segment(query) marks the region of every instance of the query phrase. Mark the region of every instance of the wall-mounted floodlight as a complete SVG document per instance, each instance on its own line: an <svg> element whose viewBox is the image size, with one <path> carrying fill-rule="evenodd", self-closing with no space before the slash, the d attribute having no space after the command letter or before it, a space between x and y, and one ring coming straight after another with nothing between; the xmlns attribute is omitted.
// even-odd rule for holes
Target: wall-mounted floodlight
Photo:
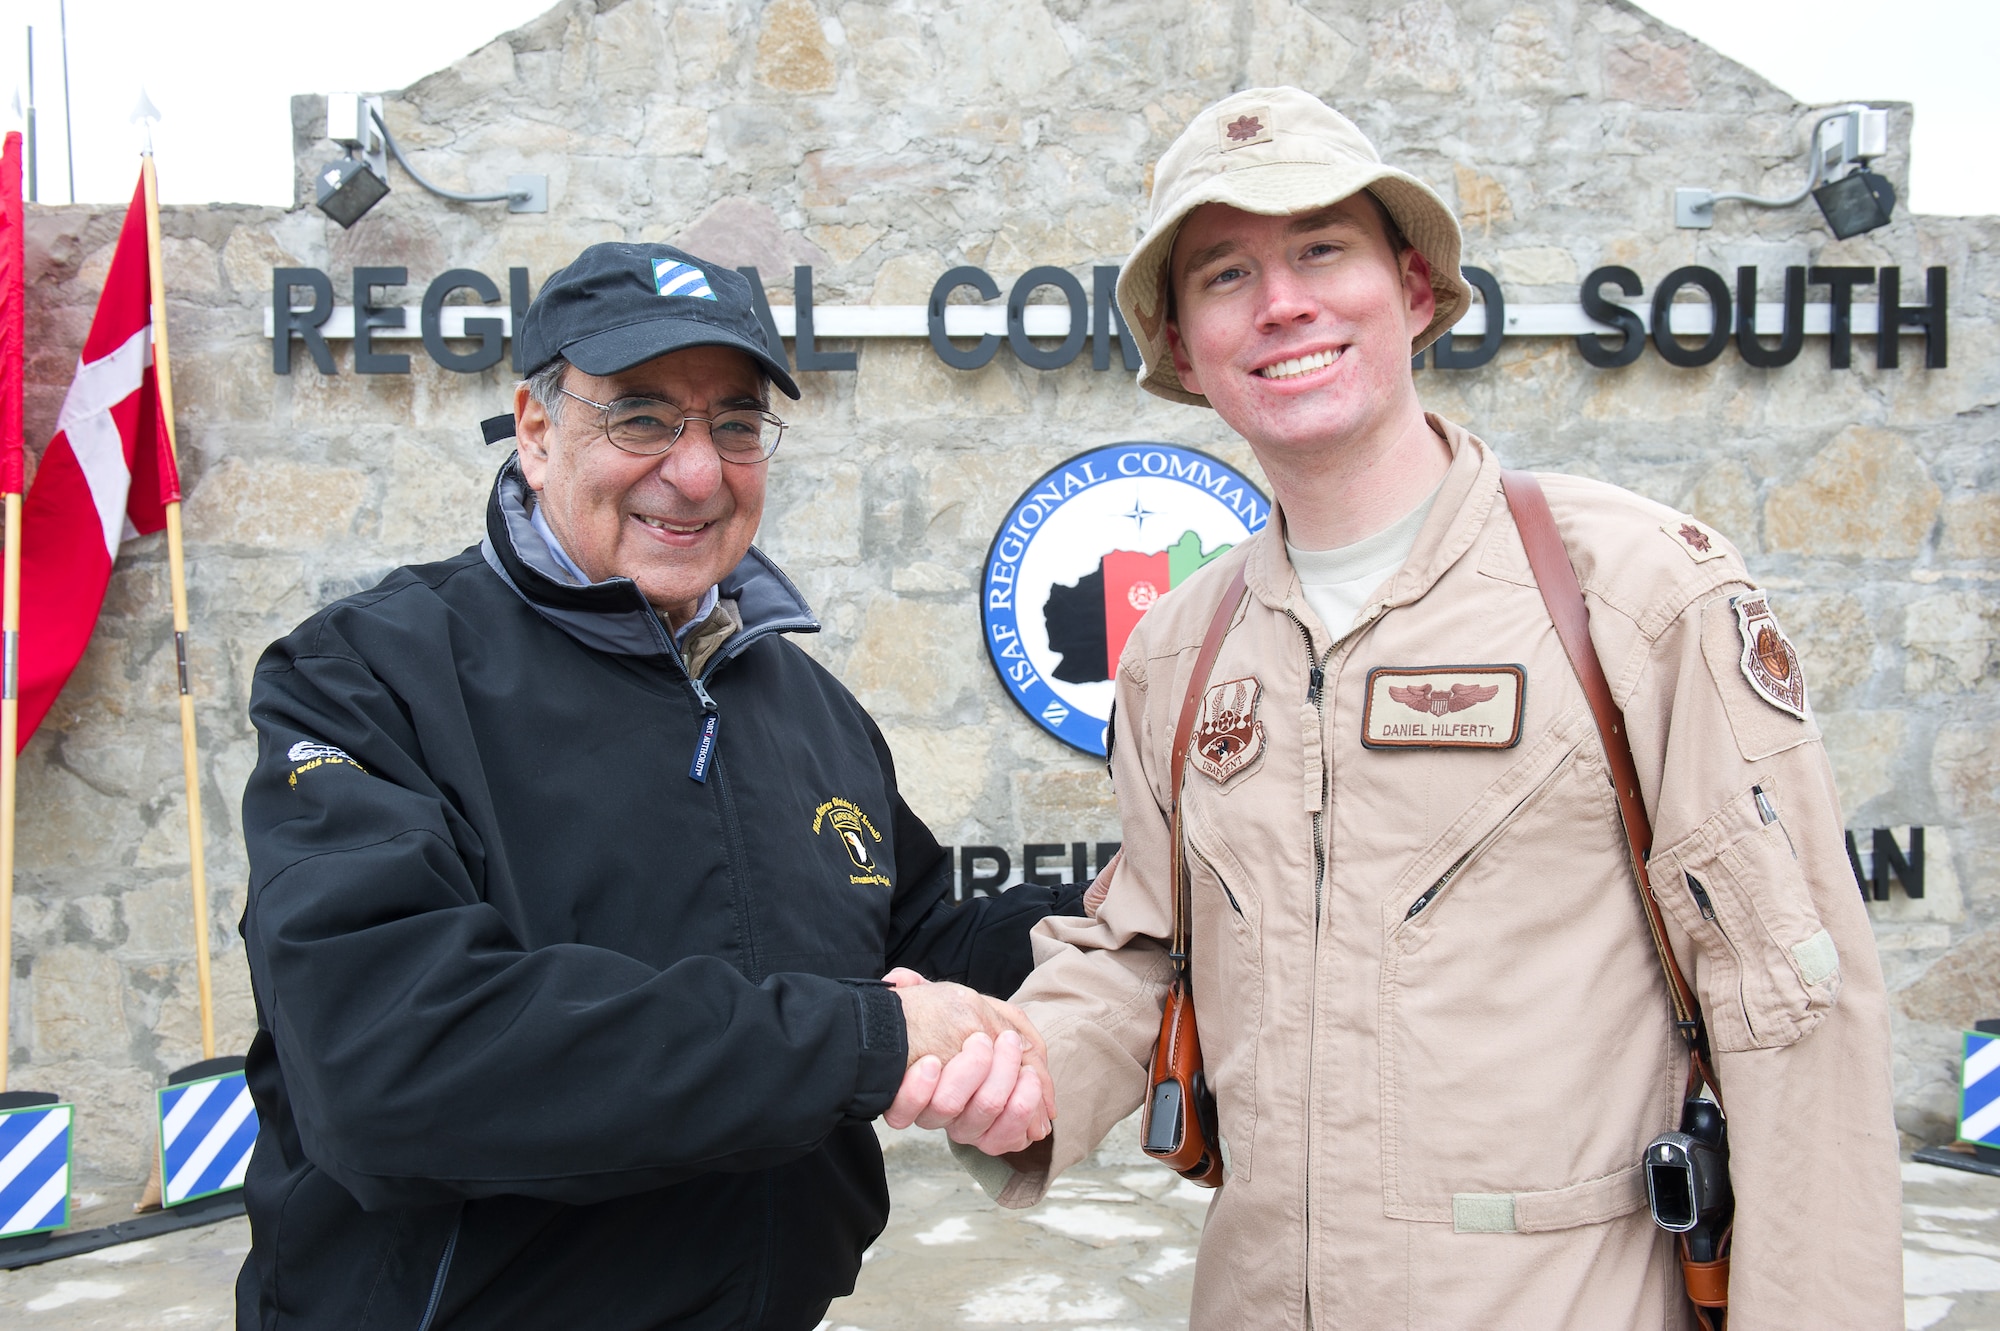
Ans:
<svg viewBox="0 0 2000 1331"><path fill-rule="evenodd" d="M317 177L316 202L320 209L344 228L349 228L389 192L387 158L391 154L418 186L441 197L462 202L506 202L511 213L547 212L547 175L538 174L509 175L504 193L476 194L447 190L425 179L411 165L387 129L379 97L342 93L328 95L327 137L347 148L346 154L322 168Z"/></svg>
<svg viewBox="0 0 2000 1331"><path fill-rule="evenodd" d="M1887 152L1888 112L1860 106L1852 106L1823 115L1815 122L1810 137L1810 169L1807 183L1795 194L1782 198L1765 198L1738 192L1718 192L1697 188L1677 188L1674 197L1676 226L1703 229L1714 225L1714 205L1731 200L1765 208L1790 208L1812 196L1837 238L1844 239L1888 224L1896 201L1894 189L1886 179L1868 169L1868 163Z"/></svg>

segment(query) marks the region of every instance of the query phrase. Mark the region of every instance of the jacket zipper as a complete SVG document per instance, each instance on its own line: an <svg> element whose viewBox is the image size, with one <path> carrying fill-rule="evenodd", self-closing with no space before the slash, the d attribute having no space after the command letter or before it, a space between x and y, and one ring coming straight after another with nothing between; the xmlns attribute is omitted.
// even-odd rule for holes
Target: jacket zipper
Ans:
<svg viewBox="0 0 2000 1331"><path fill-rule="evenodd" d="M724 848L738 905L738 923L744 950L745 974L754 984L763 980L753 918L746 893L749 879L741 829L732 794L715 744L719 728L719 706L703 682L727 657L720 653L710 661L702 678L687 673L684 660L676 650L674 657L682 664L683 675L702 714L702 731L689 772L690 778L707 785L711 776L723 832Z"/></svg>
<svg viewBox="0 0 2000 1331"><path fill-rule="evenodd" d="M429 1331L436 1316L452 1262L463 1219L462 1210L457 1218L439 1260L426 1309L416 1331Z"/></svg>
<svg viewBox="0 0 2000 1331"><path fill-rule="evenodd" d="M704 713L700 736L692 758L688 774L690 779L705 785L713 762L719 729L719 707L699 679L690 678L689 683Z"/></svg>

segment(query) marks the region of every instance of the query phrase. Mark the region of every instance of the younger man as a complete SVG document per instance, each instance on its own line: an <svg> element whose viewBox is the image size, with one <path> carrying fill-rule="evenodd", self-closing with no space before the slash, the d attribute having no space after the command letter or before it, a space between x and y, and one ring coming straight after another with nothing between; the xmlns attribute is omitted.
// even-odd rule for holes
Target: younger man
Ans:
<svg viewBox="0 0 2000 1331"><path fill-rule="evenodd" d="M1640 1157L1654 1135L1676 1127L1688 1065L1636 887L1598 729L1536 585L1488 446L1420 406L1409 362L1465 311L1457 222L1428 186L1381 161L1354 125L1297 89L1249 89L1203 111L1157 165L1152 222L1120 279L1119 303L1145 349L1144 388L1216 412L1249 442L1276 493L1278 519L1151 608L1120 660L1112 760L1125 852L1096 918L1038 925L1038 968L1016 998L1044 1036L1063 1113L1050 1140L1015 1156L999 1200L1025 1207L1141 1101L1168 976L1170 742L1204 632L1239 569L1249 588L1209 676L1203 717L1236 712L1230 735L1197 733L1181 792L1192 888L1193 988L1229 1175L1209 1210L1195 1281L1195 1328L1683 1328L1692 1319L1671 1242L1649 1217ZM1894 1327L1900 1316L1899 1190L1883 980L1845 856L1834 785L1793 652L1733 547L1697 521L1600 482L1541 478L1589 609L1589 633L1626 721L1655 835L1649 870L1669 937L1701 999L1727 1114L1736 1202L1731 1331Z"/></svg>

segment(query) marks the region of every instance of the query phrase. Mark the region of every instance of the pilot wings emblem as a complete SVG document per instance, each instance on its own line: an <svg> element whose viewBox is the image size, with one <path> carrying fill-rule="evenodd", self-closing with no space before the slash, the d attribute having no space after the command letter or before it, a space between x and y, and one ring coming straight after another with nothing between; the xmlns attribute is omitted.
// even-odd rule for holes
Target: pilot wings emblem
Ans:
<svg viewBox="0 0 2000 1331"><path fill-rule="evenodd" d="M1499 685L1453 684L1448 692L1437 691L1427 683L1406 687L1390 685L1387 692L1392 699L1414 710L1438 717L1442 717L1491 700L1499 694Z"/></svg>

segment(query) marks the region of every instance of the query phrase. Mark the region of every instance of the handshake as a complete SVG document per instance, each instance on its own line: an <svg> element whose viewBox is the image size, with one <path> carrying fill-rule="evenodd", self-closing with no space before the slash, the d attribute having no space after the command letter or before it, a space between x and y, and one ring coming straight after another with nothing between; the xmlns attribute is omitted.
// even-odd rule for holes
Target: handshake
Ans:
<svg viewBox="0 0 2000 1331"><path fill-rule="evenodd" d="M1046 1047L1030 1020L1014 1006L955 983L929 983L912 971L899 967L883 977L901 999L906 1023L909 1063L898 1093L883 1118L893 1127L944 1128L951 1140L997 1156L1022 1150L1048 1136L1055 1113L1053 1084L1047 1068Z"/></svg>

